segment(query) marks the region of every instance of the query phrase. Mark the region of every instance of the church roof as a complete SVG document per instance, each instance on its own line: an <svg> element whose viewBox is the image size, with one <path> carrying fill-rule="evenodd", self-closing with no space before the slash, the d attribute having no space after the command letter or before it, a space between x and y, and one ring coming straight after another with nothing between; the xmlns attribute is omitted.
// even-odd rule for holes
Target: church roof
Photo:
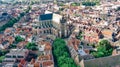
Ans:
<svg viewBox="0 0 120 67"><path fill-rule="evenodd" d="M51 13L49 14L44 14L40 15L39 20L41 21L48 20L52 20L53 16L53 14Z"/></svg>
<svg viewBox="0 0 120 67"><path fill-rule="evenodd" d="M54 22L59 23L57 24L61 23L65 23L66 22L66 18L61 15L53 13L49 11L45 11L45 14L40 15L39 17L39 21L52 20Z"/></svg>

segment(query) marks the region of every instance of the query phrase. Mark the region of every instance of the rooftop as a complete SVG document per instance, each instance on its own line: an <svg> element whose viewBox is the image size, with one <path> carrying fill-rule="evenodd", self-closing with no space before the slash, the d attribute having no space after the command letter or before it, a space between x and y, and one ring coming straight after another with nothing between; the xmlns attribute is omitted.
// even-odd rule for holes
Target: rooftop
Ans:
<svg viewBox="0 0 120 67"><path fill-rule="evenodd" d="M41 21L48 20L52 20L53 14L51 13L49 14L44 14L40 15L39 20Z"/></svg>
<svg viewBox="0 0 120 67"><path fill-rule="evenodd" d="M78 53L82 56L87 55L84 50L80 49L79 51L78 49Z"/></svg>
<svg viewBox="0 0 120 67"><path fill-rule="evenodd" d="M47 62L43 62L43 67L50 67L48 66L52 67L50 66L54 67L54 65L53 61L45 61Z"/></svg>

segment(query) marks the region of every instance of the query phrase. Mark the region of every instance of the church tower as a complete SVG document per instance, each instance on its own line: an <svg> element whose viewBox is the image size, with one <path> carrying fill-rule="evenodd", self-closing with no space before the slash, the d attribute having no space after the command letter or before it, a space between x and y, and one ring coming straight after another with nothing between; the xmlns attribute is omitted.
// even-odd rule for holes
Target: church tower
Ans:
<svg viewBox="0 0 120 67"><path fill-rule="evenodd" d="M67 37L67 31L68 33L67 28L67 19L64 15L60 21L61 27L61 31L60 29L61 33L60 32L61 36L59 37L63 38Z"/></svg>

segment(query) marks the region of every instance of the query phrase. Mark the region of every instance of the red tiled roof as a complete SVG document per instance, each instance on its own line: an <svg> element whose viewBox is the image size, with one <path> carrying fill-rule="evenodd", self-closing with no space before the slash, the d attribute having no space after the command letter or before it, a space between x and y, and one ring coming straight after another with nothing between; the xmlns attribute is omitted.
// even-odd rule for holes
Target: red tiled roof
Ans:
<svg viewBox="0 0 120 67"><path fill-rule="evenodd" d="M31 37L33 35L31 34L27 34L27 37Z"/></svg>
<svg viewBox="0 0 120 67"><path fill-rule="evenodd" d="M12 31L8 28L3 32L8 33Z"/></svg>
<svg viewBox="0 0 120 67"><path fill-rule="evenodd" d="M20 31L22 29L20 28L16 28L16 31Z"/></svg>
<svg viewBox="0 0 120 67"><path fill-rule="evenodd" d="M104 30L102 31L103 35L111 36L112 35L112 31L108 30Z"/></svg>
<svg viewBox="0 0 120 67"><path fill-rule="evenodd" d="M43 67L47 67L53 65L52 67L54 67L54 65L53 61L45 61L47 62L43 62Z"/></svg>
<svg viewBox="0 0 120 67"><path fill-rule="evenodd" d="M25 59L21 59L20 64L24 65L26 63Z"/></svg>
<svg viewBox="0 0 120 67"><path fill-rule="evenodd" d="M52 48L49 42L45 42L45 50L51 50Z"/></svg>
<svg viewBox="0 0 120 67"><path fill-rule="evenodd" d="M35 63L35 59L33 58L30 63L33 64Z"/></svg>
<svg viewBox="0 0 120 67"><path fill-rule="evenodd" d="M68 45L69 45L73 46L75 50L78 50L78 48L80 41L77 39L71 39L68 41Z"/></svg>
<svg viewBox="0 0 120 67"><path fill-rule="evenodd" d="M38 57L40 58L38 59L39 61L46 60L52 60L52 55L50 54L51 55L46 55L42 56L44 55Z"/></svg>
<svg viewBox="0 0 120 67"><path fill-rule="evenodd" d="M18 67L23 67L19 62Z"/></svg>
<svg viewBox="0 0 120 67"><path fill-rule="evenodd" d="M21 41L23 42L19 42L17 45L18 47L22 47L26 45L27 45L28 42L26 41Z"/></svg>
<svg viewBox="0 0 120 67"><path fill-rule="evenodd" d="M40 63L39 62L35 62L37 63L34 63L34 67L40 67Z"/></svg>
<svg viewBox="0 0 120 67"><path fill-rule="evenodd" d="M51 44L49 43L51 42L41 41L40 40L39 45L45 45L45 50L51 50L52 48Z"/></svg>
<svg viewBox="0 0 120 67"><path fill-rule="evenodd" d="M2 34L0 34L0 39L3 38L4 35Z"/></svg>

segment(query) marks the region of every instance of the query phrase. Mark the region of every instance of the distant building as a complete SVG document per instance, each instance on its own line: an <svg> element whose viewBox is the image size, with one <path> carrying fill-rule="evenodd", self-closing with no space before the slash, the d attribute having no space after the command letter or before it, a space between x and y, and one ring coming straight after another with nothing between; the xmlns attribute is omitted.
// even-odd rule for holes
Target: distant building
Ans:
<svg viewBox="0 0 120 67"><path fill-rule="evenodd" d="M7 13L5 12L1 14L0 17L0 21L5 21L11 18L11 16Z"/></svg>
<svg viewBox="0 0 120 67"><path fill-rule="evenodd" d="M42 3L53 2L53 0L41 0Z"/></svg>
<svg viewBox="0 0 120 67"><path fill-rule="evenodd" d="M118 0L101 0L101 2L116 2L120 0Z"/></svg>
<svg viewBox="0 0 120 67"><path fill-rule="evenodd" d="M12 2L15 0L0 0L4 2L9 2L7 3Z"/></svg>

